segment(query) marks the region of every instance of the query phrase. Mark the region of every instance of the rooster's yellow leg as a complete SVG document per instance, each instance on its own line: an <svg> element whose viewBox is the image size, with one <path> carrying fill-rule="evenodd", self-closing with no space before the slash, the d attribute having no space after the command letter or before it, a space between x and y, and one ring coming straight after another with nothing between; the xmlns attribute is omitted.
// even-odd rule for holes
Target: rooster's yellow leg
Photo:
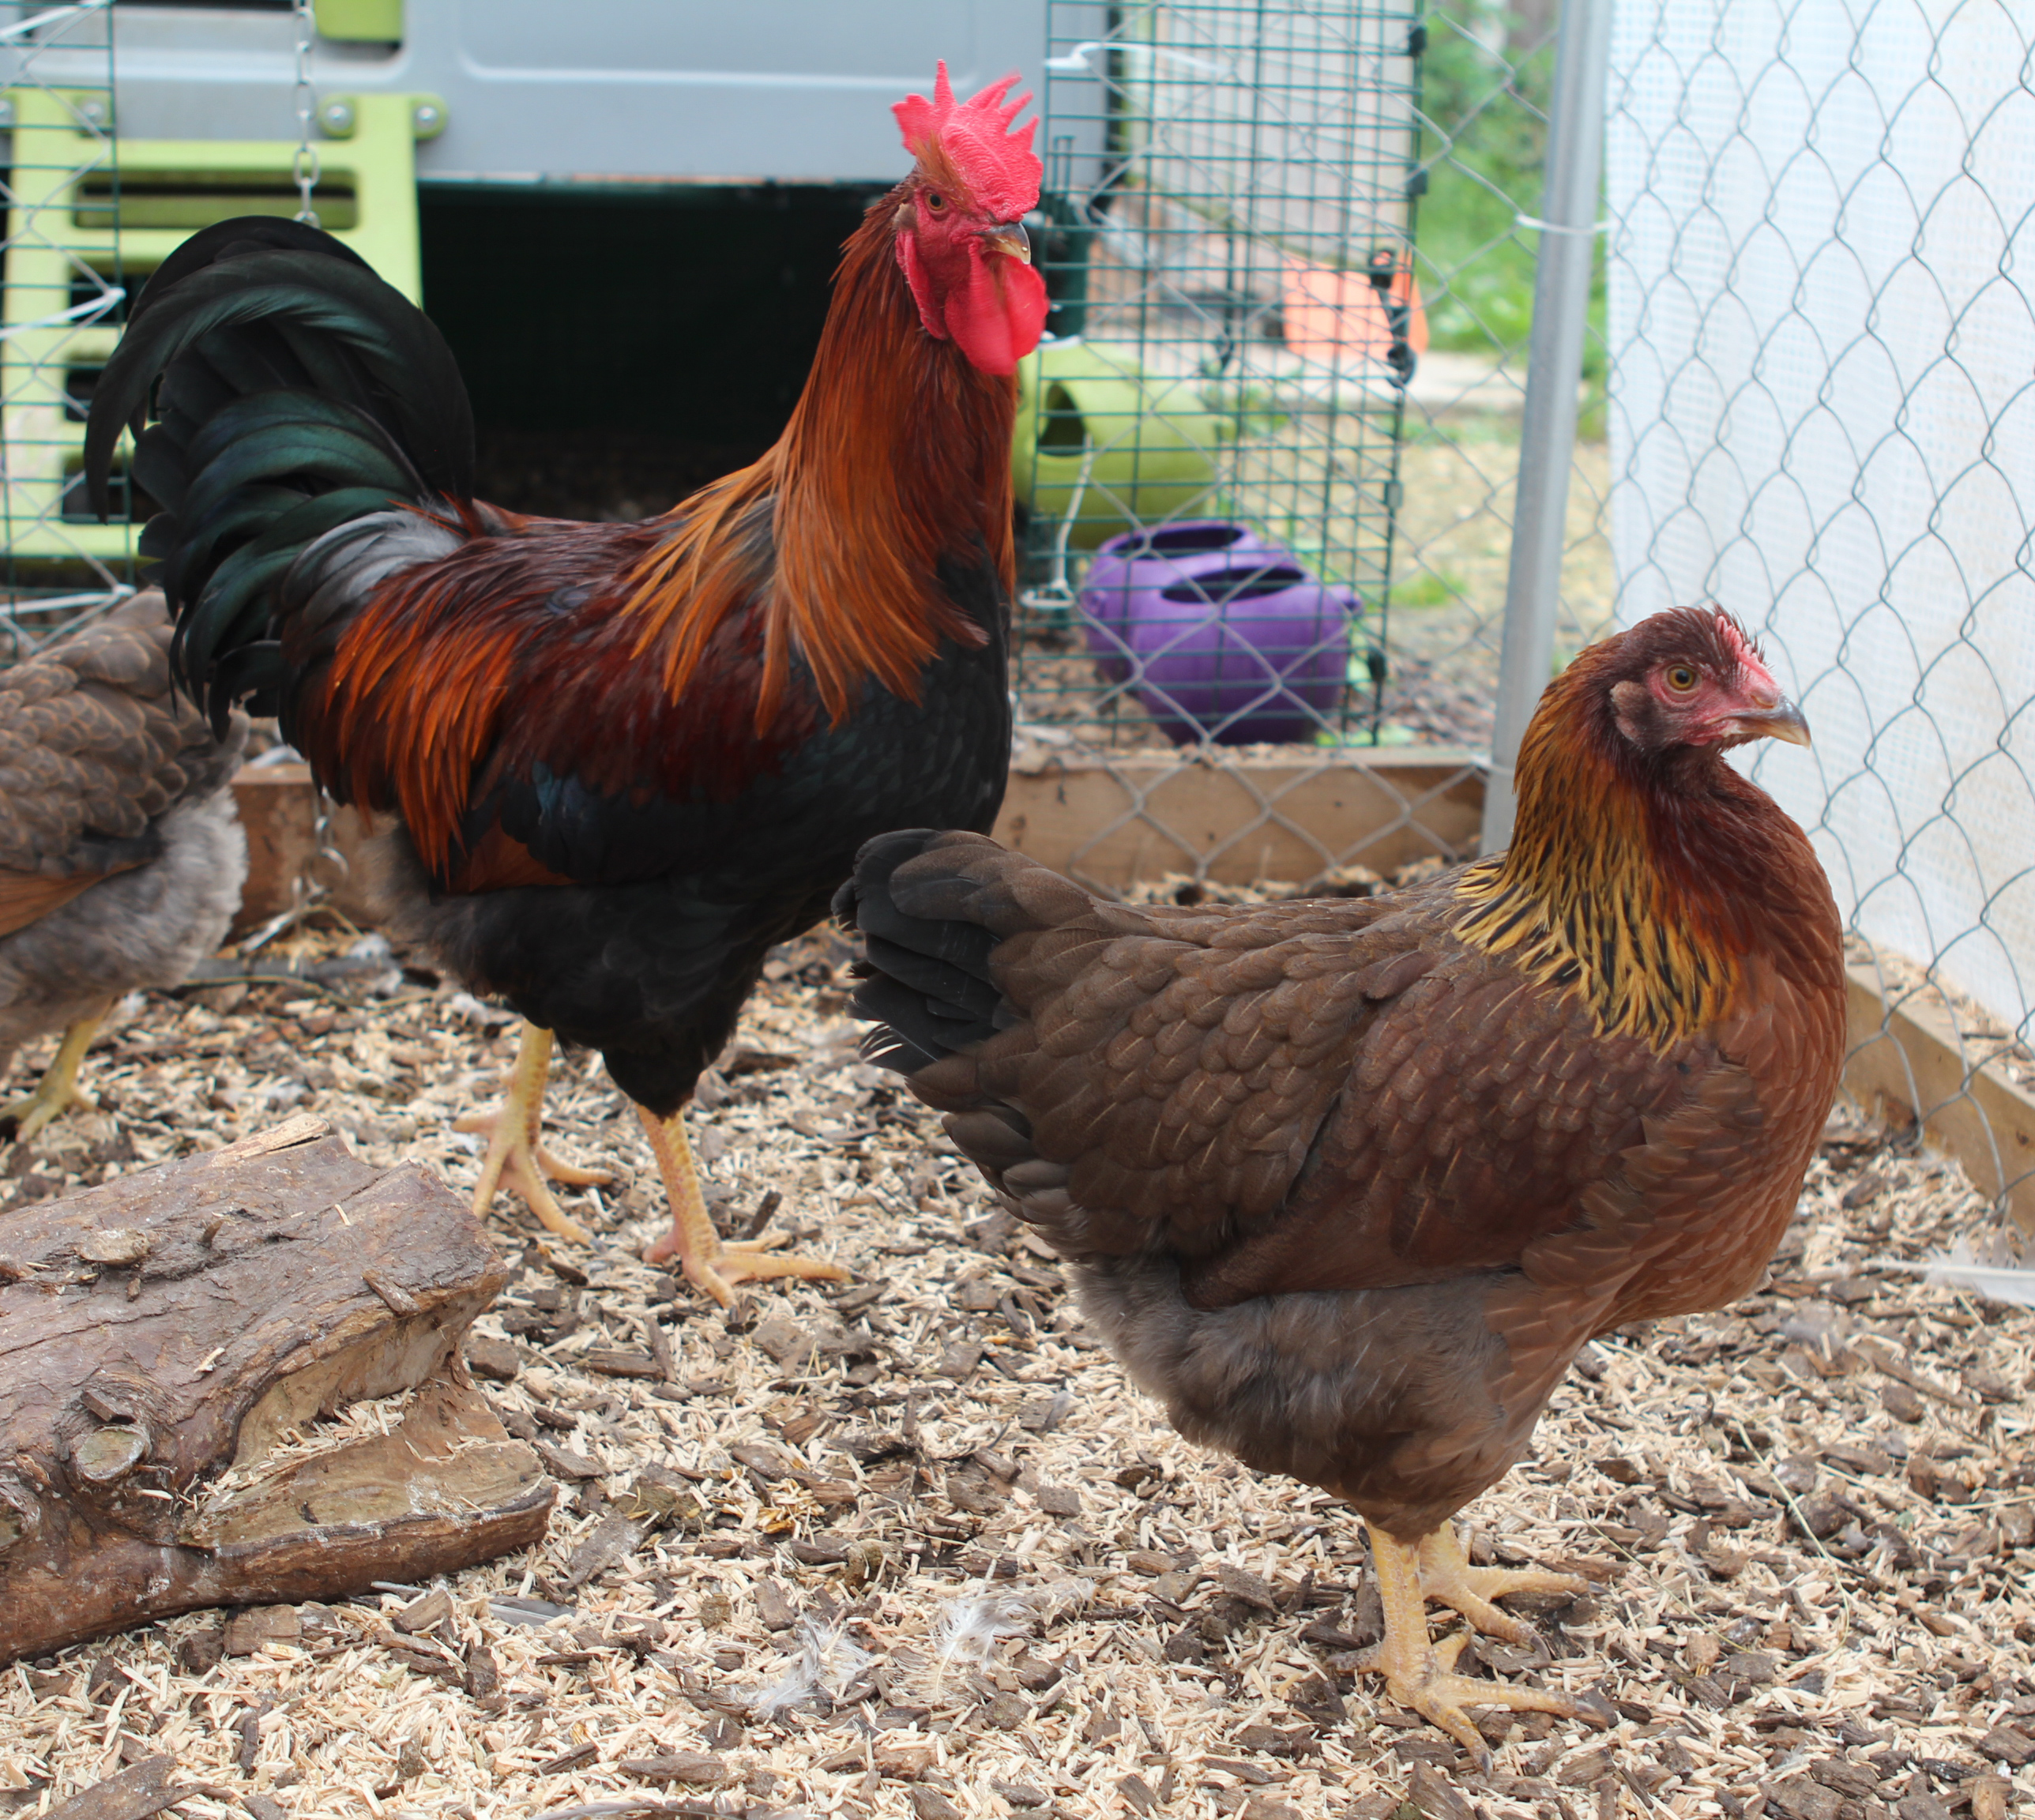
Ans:
<svg viewBox="0 0 2035 1820"><path fill-rule="evenodd" d="M1425 1603L1430 1596L1458 1607L1481 1630L1488 1627L1464 1600L1498 1619L1495 1634L1515 1641L1531 1637L1526 1627L1494 1608L1462 1577L1480 1570L1469 1569L1448 1526L1413 1543L1404 1543L1372 1524L1369 1526L1373 1563L1384 1619L1384 1638L1359 1660L1360 1668L1385 1675L1390 1697L1458 1739L1480 1764L1488 1765L1489 1750L1464 1708L1472 1704L1541 1710L1595 1723L1597 1717L1580 1702L1552 1690L1457 1675L1453 1666L1468 1639L1467 1632L1434 1645L1428 1629ZM1424 1576L1431 1556L1434 1569Z"/></svg>
<svg viewBox="0 0 2035 1820"><path fill-rule="evenodd" d="M502 1107L495 1112L465 1116L457 1122L455 1130L491 1134L472 1205L476 1216L486 1211L498 1189L505 1188L523 1199L547 1231L577 1243L590 1243L591 1235L560 1208L546 1184L545 1178L573 1186L607 1183L614 1179L609 1172L577 1168L552 1156L538 1141L542 1104L553 1040L551 1032L525 1023Z"/></svg>
<svg viewBox="0 0 2035 1820"><path fill-rule="evenodd" d="M26 1144L57 1116L73 1107L93 1109L96 1104L77 1085L79 1070L88 1047L111 1004L67 1027L57 1054L31 1095L0 1106L0 1122L13 1120L13 1141Z"/></svg>
<svg viewBox="0 0 2035 1820"><path fill-rule="evenodd" d="M686 1279L725 1307L732 1301L733 1284L744 1280L779 1276L848 1281L850 1273L833 1263L795 1254L773 1255L768 1248L783 1241L777 1236L750 1241L722 1242L715 1231L701 1188L684 1128L683 1110L662 1119L641 1106L638 1107L672 1208L673 1228L645 1252L646 1261L657 1264L677 1256Z"/></svg>

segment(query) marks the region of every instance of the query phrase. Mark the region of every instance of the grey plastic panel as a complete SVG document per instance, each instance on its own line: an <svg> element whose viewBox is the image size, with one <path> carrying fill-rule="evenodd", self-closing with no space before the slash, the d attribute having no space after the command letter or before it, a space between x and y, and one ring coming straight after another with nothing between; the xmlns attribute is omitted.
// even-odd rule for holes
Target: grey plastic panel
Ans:
<svg viewBox="0 0 2035 1820"><path fill-rule="evenodd" d="M445 133L418 147L421 180L683 179L703 181L893 181L908 167L887 105L912 89L930 92L935 58L945 56L962 96L1015 68L1036 90L1045 48L1043 0L407 0L407 40L396 51L318 43L312 72L319 96L385 91L431 91L448 103ZM155 6L116 9L116 130L130 137L294 139L294 22L288 13ZM41 80L62 81L62 52L36 59ZM7 6L0 17L36 10Z"/></svg>

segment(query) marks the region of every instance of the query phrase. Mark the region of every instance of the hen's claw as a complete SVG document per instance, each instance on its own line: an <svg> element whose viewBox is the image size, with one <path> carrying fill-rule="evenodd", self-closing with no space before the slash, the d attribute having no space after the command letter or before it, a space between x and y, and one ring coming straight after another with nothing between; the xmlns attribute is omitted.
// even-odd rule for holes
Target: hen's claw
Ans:
<svg viewBox="0 0 2035 1820"><path fill-rule="evenodd" d="M770 1248L784 1242L781 1234L743 1241L723 1241L717 1235L705 1205L683 1126L682 1110L664 1119L641 1107L638 1108L673 1209L672 1229L647 1248L645 1261L659 1264L678 1257L686 1278L725 1307L732 1301L735 1285L743 1280L784 1277L843 1281L851 1280L849 1272L831 1262L794 1254L772 1255Z"/></svg>
<svg viewBox="0 0 2035 1820"><path fill-rule="evenodd" d="M611 1172L569 1164L551 1155L537 1141L542 1101L552 1043L551 1033L526 1023L502 1106L495 1112L472 1115L457 1121L455 1130L491 1134L472 1204L476 1216L486 1211L498 1190L505 1188L523 1200L548 1232L577 1243L592 1243L592 1235L563 1211L546 1184L546 1178L567 1186L604 1184L615 1179Z"/></svg>
<svg viewBox="0 0 2035 1820"><path fill-rule="evenodd" d="M1493 1601L1514 1593L1561 1593L1576 1597L1589 1591L1589 1583L1577 1577L1539 1569L1511 1570L1471 1566L1453 1525L1446 1523L1420 1541L1417 1575L1423 1598L1449 1606L1461 1614L1476 1630L1517 1646L1527 1647L1540 1640L1532 1626L1499 1608Z"/></svg>
<svg viewBox="0 0 2035 1820"><path fill-rule="evenodd" d="M12 1120L13 1142L27 1144L53 1120L73 1107L95 1111L97 1104L77 1085L78 1073L88 1047L105 1013L104 1009L67 1027L56 1055L31 1094L0 1106L0 1126Z"/></svg>
<svg viewBox="0 0 2035 1820"><path fill-rule="evenodd" d="M1563 1576L1529 1570L1518 1573L1469 1567L1451 1525L1446 1524L1414 1544L1401 1543L1374 1525L1370 1526L1373 1563L1385 1621L1385 1638L1359 1659L1358 1668L1384 1675L1390 1697L1458 1740L1484 1769L1490 1768L1490 1749L1464 1708L1475 1704L1545 1712L1597 1725L1601 1716L1584 1702L1548 1688L1458 1675L1453 1667L1469 1638L1465 1632L1435 1645L1429 1639L1424 1603L1430 1597L1453 1606L1480 1630L1517 1645L1533 1641L1533 1630L1489 1602L1510 1591L1582 1589L1584 1583Z"/></svg>

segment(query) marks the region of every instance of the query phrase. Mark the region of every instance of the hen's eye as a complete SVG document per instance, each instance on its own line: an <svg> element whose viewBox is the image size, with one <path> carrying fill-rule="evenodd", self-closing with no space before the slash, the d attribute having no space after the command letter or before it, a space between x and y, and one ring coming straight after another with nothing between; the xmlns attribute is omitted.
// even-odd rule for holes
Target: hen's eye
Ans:
<svg viewBox="0 0 2035 1820"><path fill-rule="evenodd" d="M946 205L946 200L939 193L927 191L926 197L928 207L935 212L943 212Z"/></svg>
<svg viewBox="0 0 2035 1820"><path fill-rule="evenodd" d="M1671 688L1679 692L1687 692L1695 688L1698 679L1694 668L1686 664L1675 664L1666 671L1666 679Z"/></svg>

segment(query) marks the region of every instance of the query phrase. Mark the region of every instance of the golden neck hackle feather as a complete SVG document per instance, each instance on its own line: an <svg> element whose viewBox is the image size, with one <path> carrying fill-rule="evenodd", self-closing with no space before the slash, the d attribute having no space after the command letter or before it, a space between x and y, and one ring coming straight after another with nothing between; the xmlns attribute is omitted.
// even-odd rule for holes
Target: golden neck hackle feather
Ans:
<svg viewBox="0 0 2035 1820"><path fill-rule="evenodd" d="M1640 1038L1659 1053L1714 1024L1733 1002L1747 953L1774 943L1770 901L1783 842L1807 848L1771 800L1726 765L1716 750L1685 749L1656 769L1627 750L1600 707L1604 682L1588 652L1553 684L1523 739L1518 765L1520 797L1512 847L1465 870L1457 892L1469 907L1457 933L1469 946L1502 955L1541 983L1573 987L1587 1002L1601 1033Z"/></svg>
<svg viewBox="0 0 2035 1820"><path fill-rule="evenodd" d="M637 653L660 655L670 698L679 700L723 621L753 596L762 611L765 654L755 720L767 727L782 699L794 649L808 664L824 709L837 724L850 712L864 678L905 698L916 699L920 675L943 638L980 645L984 633L940 594L935 566L944 552L969 557L977 539L997 566L1007 595L1014 576L1009 447L1015 406L1015 379L979 373L953 344L926 335L894 254L892 221L903 186L874 209L848 244L811 374L782 438L758 464L706 487L670 513L673 531L641 565L626 611L639 619Z"/></svg>

